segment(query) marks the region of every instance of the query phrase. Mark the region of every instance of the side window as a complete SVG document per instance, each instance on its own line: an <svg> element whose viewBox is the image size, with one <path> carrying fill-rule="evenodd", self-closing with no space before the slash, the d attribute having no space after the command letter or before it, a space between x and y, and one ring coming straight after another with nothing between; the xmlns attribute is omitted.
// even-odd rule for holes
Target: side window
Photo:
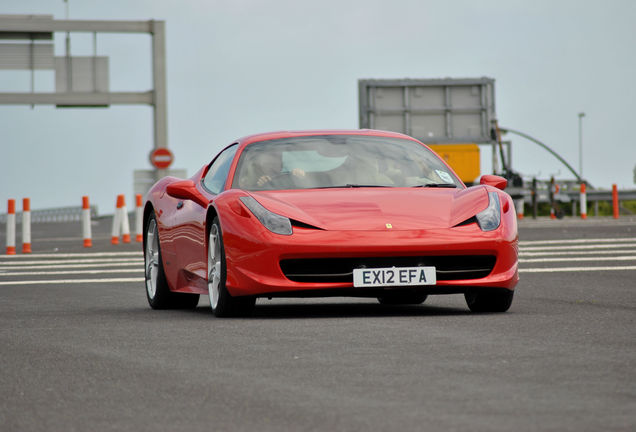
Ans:
<svg viewBox="0 0 636 432"><path fill-rule="evenodd" d="M214 194L218 194L223 190L233 159L238 147L236 144L229 147L219 154L212 164L205 177L203 180L203 186L208 190Z"/></svg>

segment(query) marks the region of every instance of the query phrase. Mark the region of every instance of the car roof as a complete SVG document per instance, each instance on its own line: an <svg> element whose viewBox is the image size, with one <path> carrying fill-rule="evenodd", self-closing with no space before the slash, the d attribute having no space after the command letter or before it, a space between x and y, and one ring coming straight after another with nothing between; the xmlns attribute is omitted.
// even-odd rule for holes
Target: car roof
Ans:
<svg viewBox="0 0 636 432"><path fill-rule="evenodd" d="M331 135L350 135L365 136L388 137L407 139L417 141L417 140L409 136L399 133L387 131L368 129L327 129L323 130L312 130L290 131L279 131L255 134L243 137L236 141L243 147L254 142L277 139L297 137Z"/></svg>

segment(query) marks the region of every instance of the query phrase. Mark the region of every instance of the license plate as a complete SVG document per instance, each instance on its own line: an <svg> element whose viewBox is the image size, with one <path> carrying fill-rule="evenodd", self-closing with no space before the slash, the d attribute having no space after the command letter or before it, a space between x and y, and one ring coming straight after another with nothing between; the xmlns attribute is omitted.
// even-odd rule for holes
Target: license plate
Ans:
<svg viewBox="0 0 636 432"><path fill-rule="evenodd" d="M436 285L436 276L435 267L427 267L421 266L419 267L402 267L353 269L353 281L354 287L370 287L401 286Z"/></svg>

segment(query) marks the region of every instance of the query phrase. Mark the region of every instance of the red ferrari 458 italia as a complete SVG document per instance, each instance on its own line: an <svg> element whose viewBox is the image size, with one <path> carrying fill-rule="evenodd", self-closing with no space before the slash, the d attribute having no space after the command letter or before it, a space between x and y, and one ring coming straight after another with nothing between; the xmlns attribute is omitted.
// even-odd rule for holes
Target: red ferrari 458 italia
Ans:
<svg viewBox="0 0 636 432"><path fill-rule="evenodd" d="M423 143L402 134L372 130L278 132L248 136L229 145L188 180L164 177L148 192L144 212L144 245L146 292L151 308L195 308L201 294L209 294L212 311L217 317L250 313L258 297L356 296L377 298L381 304L420 304L431 294L464 294L469 309L476 312L504 312L509 309L518 279L517 226L513 201L504 191L506 180L498 176L483 175L479 185L466 187L450 167Z"/></svg>

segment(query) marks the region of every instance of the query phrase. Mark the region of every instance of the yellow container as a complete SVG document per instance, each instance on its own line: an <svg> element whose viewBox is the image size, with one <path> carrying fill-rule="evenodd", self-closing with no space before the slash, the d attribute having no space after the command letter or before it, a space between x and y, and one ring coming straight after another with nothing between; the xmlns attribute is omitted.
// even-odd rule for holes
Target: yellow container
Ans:
<svg viewBox="0 0 636 432"><path fill-rule="evenodd" d="M466 183L473 183L480 175L480 152L478 144L438 144L428 146L445 160L459 176L462 181Z"/></svg>

